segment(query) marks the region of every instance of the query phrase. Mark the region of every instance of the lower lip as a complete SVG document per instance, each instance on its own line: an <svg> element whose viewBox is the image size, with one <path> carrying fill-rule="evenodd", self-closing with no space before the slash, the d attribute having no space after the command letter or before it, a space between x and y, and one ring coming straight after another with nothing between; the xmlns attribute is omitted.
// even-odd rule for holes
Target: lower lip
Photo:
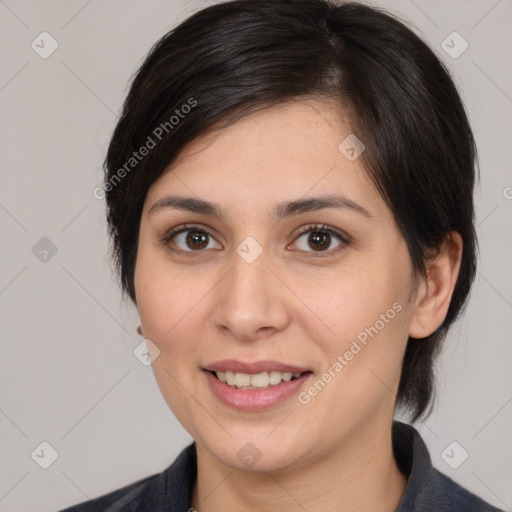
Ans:
<svg viewBox="0 0 512 512"><path fill-rule="evenodd" d="M287 382L283 381L277 385L262 389L247 389L245 390L232 387L222 382L208 370L204 372L213 392L218 399L225 404L240 410L249 411L257 411L267 409L282 402L298 391L298 390L312 374L309 372L302 375L298 378Z"/></svg>

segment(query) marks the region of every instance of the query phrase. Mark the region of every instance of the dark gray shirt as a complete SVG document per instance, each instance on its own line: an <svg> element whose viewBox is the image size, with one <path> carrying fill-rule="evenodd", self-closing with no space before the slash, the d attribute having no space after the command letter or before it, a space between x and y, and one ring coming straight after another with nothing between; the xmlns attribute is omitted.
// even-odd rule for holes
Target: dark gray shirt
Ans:
<svg viewBox="0 0 512 512"><path fill-rule="evenodd" d="M415 428L402 422L393 421L392 438L395 459L400 469L408 479L406 488L396 512L503 512L480 499L434 468L426 445ZM67 508L62 512L188 512L191 507L191 497L197 474L195 442L184 449L172 464L162 472L145 478L101 497Z"/></svg>

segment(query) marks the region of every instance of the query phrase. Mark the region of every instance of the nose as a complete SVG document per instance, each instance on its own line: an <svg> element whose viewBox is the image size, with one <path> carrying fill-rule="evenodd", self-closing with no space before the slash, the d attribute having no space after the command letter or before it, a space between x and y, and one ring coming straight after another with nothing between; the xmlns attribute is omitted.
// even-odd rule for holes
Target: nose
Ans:
<svg viewBox="0 0 512 512"><path fill-rule="evenodd" d="M257 260L249 264L236 254L232 268L222 281L222 285L217 288L218 298L213 316L213 322L215 326L234 339L249 341L267 337L286 328L290 320L290 316L287 305L285 288L268 267L268 262L263 253Z"/></svg>

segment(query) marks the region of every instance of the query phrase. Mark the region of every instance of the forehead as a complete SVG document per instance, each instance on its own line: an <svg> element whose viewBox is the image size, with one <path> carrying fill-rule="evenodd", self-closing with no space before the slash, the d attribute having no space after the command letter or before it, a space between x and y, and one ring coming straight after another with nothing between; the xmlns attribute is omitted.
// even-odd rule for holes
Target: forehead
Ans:
<svg viewBox="0 0 512 512"><path fill-rule="evenodd" d="M149 190L147 200L149 206L164 195L169 193L200 197L226 205L226 210L243 208L255 211L285 201L311 196L340 193L378 215L388 210L368 177L359 158L354 159L346 150L354 139L348 119L337 105L326 100L312 99L301 99L264 109L246 116L229 126L195 139L185 146L179 154Z"/></svg>

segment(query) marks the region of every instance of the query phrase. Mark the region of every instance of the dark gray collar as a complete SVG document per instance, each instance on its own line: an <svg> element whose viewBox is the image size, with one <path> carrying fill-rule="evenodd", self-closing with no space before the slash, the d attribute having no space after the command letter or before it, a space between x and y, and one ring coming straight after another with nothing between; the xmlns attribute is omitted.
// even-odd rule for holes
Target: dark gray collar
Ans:
<svg viewBox="0 0 512 512"><path fill-rule="evenodd" d="M499 509L493 507L463 488L433 467L427 447L416 429L410 425L394 420L392 428L392 441L394 456L401 471L408 479L405 491L396 512L499 512ZM195 442L184 449L172 465L151 480L144 493L144 507L136 510L149 510L161 512L187 512L190 507L192 494L197 474Z"/></svg>

